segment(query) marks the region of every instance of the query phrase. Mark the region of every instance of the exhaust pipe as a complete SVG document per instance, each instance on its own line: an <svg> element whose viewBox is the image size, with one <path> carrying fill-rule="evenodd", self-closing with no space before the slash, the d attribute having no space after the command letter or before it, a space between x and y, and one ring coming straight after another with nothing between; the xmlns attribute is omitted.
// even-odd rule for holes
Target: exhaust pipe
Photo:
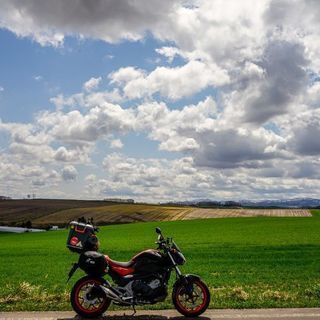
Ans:
<svg viewBox="0 0 320 320"><path fill-rule="evenodd" d="M129 303L124 300L118 295L110 288L104 287L106 286L101 285L100 288L103 290L107 297L113 300L123 304L127 304L130 305L130 303Z"/></svg>

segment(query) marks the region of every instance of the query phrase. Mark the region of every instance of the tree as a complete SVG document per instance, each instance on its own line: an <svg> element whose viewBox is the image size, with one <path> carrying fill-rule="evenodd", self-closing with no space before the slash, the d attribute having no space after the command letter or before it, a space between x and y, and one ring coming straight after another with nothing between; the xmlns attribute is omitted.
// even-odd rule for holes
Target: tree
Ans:
<svg viewBox="0 0 320 320"><path fill-rule="evenodd" d="M32 222L29 220L25 223L25 227L29 229L33 228L32 227Z"/></svg>

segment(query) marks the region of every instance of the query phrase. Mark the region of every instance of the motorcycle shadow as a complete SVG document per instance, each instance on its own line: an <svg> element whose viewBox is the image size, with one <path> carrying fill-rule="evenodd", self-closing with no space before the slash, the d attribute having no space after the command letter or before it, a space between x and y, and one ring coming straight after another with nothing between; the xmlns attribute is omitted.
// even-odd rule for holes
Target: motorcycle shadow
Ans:
<svg viewBox="0 0 320 320"><path fill-rule="evenodd" d="M103 316L95 319L100 320L133 320L131 319L140 320L186 320L186 318L182 316L175 316L171 317L156 315L127 315L123 314L125 315L109 316ZM83 320L86 318L82 318L78 316L76 316L72 318L60 318L56 320ZM188 320L196 319L199 320L209 320L211 319L207 317L203 317L199 316L201 317L192 318L188 318Z"/></svg>

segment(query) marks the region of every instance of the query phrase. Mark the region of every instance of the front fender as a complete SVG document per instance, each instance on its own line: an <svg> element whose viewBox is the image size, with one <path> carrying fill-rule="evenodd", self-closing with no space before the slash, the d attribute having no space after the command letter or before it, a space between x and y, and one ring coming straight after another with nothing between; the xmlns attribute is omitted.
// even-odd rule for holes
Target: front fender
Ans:
<svg viewBox="0 0 320 320"><path fill-rule="evenodd" d="M201 278L197 275L191 274L187 274L179 277L179 278L175 283L173 287L173 292L175 292L179 286L185 286L188 292L188 288L190 290L192 290L192 284L193 280L201 280Z"/></svg>

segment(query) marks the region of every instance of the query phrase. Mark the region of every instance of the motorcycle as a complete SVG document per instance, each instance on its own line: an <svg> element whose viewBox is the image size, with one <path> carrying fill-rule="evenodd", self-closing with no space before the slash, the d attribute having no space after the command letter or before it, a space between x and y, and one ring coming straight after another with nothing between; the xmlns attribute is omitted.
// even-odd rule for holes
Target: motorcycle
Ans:
<svg viewBox="0 0 320 320"><path fill-rule="evenodd" d="M177 244L170 238L165 239L159 227L155 229L158 235L156 243L158 249L150 249L140 252L127 262L121 262L113 260L108 256L97 252L99 243L95 234L98 230L88 223L79 230L81 224L74 222L69 237L67 244L70 250L80 252L79 261L75 263L69 273L69 280L78 268L82 269L87 275L78 280L73 287L70 296L71 304L75 312L84 318L94 318L103 314L112 303L122 306L132 306L135 314L135 306L140 305L154 304L165 300L168 294L168 283L172 270L176 272L176 280L173 286L172 295L172 302L177 311L187 317L196 317L203 313L208 307L210 300L210 293L206 284L197 275L189 274L183 275L178 267L187 262ZM103 277L107 275L112 278L113 285ZM88 235L85 241L83 235Z"/></svg>

